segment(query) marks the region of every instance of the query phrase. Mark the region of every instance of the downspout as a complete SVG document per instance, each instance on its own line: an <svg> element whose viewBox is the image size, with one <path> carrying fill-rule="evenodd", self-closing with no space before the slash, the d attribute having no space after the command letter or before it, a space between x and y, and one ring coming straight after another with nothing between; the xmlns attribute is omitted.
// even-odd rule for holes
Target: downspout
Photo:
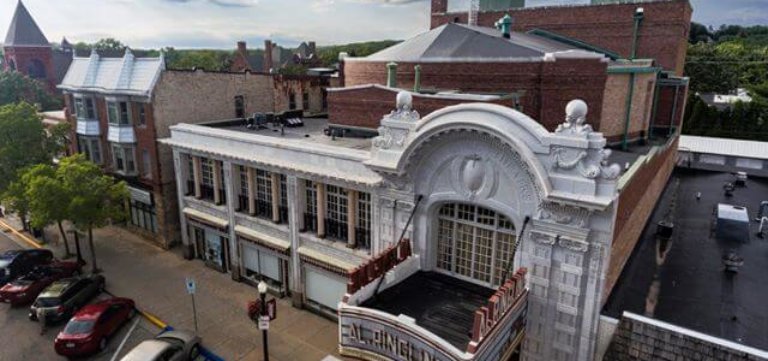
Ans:
<svg viewBox="0 0 768 361"><path fill-rule="evenodd" d="M628 146L629 130L631 117L632 99L634 95L635 73L630 73L629 76L628 87L629 85L627 100L626 98L626 103L624 131L622 143L622 149L627 150Z"/></svg>
<svg viewBox="0 0 768 361"><path fill-rule="evenodd" d="M632 99L634 94L635 77L635 73L630 73L628 95L626 104L625 123L622 145L622 150L627 150L628 146L629 131L631 116ZM630 61L636 58L638 38L639 36L639 28L644 16L644 10L642 7L638 7L633 16L634 21L632 45L630 57Z"/></svg>
<svg viewBox="0 0 768 361"><path fill-rule="evenodd" d="M651 140L653 136L654 124L656 119L659 95L661 89L658 83L660 78L661 73L657 73L656 84L654 85L655 89L652 107L652 111L650 120L649 129L647 140Z"/></svg>
<svg viewBox="0 0 768 361"><path fill-rule="evenodd" d="M679 95L679 91L680 85L678 84L676 85L675 86L675 97L673 101L672 114L671 112L669 127L668 136L671 136L673 133L673 128L674 120L677 114L678 103Z"/></svg>
<svg viewBox="0 0 768 361"><path fill-rule="evenodd" d="M415 93L419 93L421 88L421 66L417 64L414 68L414 85L413 90Z"/></svg>

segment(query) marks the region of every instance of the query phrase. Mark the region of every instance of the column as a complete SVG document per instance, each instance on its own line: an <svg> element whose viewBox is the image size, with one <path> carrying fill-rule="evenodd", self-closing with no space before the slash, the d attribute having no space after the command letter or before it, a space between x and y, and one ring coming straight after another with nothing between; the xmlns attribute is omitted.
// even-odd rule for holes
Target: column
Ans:
<svg viewBox="0 0 768 361"><path fill-rule="evenodd" d="M323 238L325 237L325 226L326 200L326 191L324 183L316 182L317 210L317 233L318 237Z"/></svg>
<svg viewBox="0 0 768 361"><path fill-rule="evenodd" d="M302 218L304 209L297 200L304 193L303 181L294 176L288 176L286 180L289 214L289 226L291 246L290 250L291 256L291 260L289 265L290 273L290 277L289 284L291 288L292 300L292 304L296 307L301 307L303 299L303 283L301 279L301 266L298 251L300 244L300 236L299 234L300 226L297 220Z"/></svg>
<svg viewBox="0 0 768 361"><path fill-rule="evenodd" d="M195 198L199 199L202 198L201 181L202 172L201 167L201 160L199 156L192 156L193 163L194 185L194 192Z"/></svg>
<svg viewBox="0 0 768 361"><path fill-rule="evenodd" d="M177 191L178 208L179 212L182 243L185 248L184 251L185 258L190 259L192 258L191 244L188 233L186 218L183 212L185 205L184 192L180 191L186 188L186 177L183 176L184 172L183 171L186 167L182 160L182 156L177 149L173 149L173 159L176 172L176 178L178 193Z"/></svg>
<svg viewBox="0 0 768 361"><path fill-rule="evenodd" d="M356 248L356 227L357 219L358 191L354 190L348 190L347 205L347 248Z"/></svg>
<svg viewBox="0 0 768 361"><path fill-rule="evenodd" d="M222 166L224 171L224 177L223 179L225 191L226 206L229 224L229 251L228 258L230 262L229 267L232 279L236 281L240 281L240 257L238 244L235 230L236 218L235 220L236 198L236 194L235 180L240 178L234 173L237 167L230 162L223 162Z"/></svg>
<svg viewBox="0 0 768 361"><path fill-rule="evenodd" d="M271 171L271 186L272 208L272 219L274 223L280 223L279 205L280 207L280 175Z"/></svg>
<svg viewBox="0 0 768 361"><path fill-rule="evenodd" d="M221 162L213 159L213 173L214 203L219 206L222 202L220 191L222 183L221 174Z"/></svg>
<svg viewBox="0 0 768 361"><path fill-rule="evenodd" d="M256 191L255 186L256 170L251 167L247 167L247 178L248 186L247 190L248 192L247 197L248 195L248 212L251 216L256 214L256 201L255 197Z"/></svg>

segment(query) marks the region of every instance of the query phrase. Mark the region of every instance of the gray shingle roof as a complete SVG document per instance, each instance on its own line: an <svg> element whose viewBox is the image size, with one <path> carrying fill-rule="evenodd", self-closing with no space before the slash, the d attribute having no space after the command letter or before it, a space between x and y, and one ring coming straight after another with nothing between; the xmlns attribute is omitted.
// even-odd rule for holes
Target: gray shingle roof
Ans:
<svg viewBox="0 0 768 361"><path fill-rule="evenodd" d="M538 36L522 33L511 33L509 39L505 39L500 31L493 28L469 26L455 23L448 23L367 57L366 60L383 61L420 61L432 59L494 59L540 57L548 53L572 50L576 47Z"/></svg>
<svg viewBox="0 0 768 361"><path fill-rule="evenodd" d="M19 1L6 36L4 46L50 46L50 44L26 8L21 1Z"/></svg>

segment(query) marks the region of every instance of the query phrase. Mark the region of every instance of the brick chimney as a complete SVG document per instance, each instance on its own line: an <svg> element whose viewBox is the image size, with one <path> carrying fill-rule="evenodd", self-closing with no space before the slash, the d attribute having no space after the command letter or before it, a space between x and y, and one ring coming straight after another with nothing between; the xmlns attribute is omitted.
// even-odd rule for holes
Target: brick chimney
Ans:
<svg viewBox="0 0 768 361"><path fill-rule="evenodd" d="M316 42L312 41L311 41L308 43L309 53L308 55L316 54Z"/></svg>
<svg viewBox="0 0 768 361"><path fill-rule="evenodd" d="M264 59L263 63L264 69L263 69L265 73L269 73L270 71L273 67L273 45L271 41L272 40L265 40Z"/></svg>
<svg viewBox="0 0 768 361"><path fill-rule="evenodd" d="M237 46L238 52L240 52L243 56L247 56L247 49L246 42L244 41L239 41L237 42Z"/></svg>
<svg viewBox="0 0 768 361"><path fill-rule="evenodd" d="M431 0L431 12L432 14L439 13L447 13L448 9L448 3L447 5L448 0Z"/></svg>

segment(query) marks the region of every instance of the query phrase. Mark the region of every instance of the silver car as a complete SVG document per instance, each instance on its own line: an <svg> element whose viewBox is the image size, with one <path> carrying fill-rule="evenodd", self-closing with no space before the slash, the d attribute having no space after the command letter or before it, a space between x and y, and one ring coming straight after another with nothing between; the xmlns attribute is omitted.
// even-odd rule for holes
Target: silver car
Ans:
<svg viewBox="0 0 768 361"><path fill-rule="evenodd" d="M191 332L185 331L168 331L160 334L153 339L144 341L138 345L122 358L121 361L178 361L195 360L200 354L200 337Z"/></svg>

